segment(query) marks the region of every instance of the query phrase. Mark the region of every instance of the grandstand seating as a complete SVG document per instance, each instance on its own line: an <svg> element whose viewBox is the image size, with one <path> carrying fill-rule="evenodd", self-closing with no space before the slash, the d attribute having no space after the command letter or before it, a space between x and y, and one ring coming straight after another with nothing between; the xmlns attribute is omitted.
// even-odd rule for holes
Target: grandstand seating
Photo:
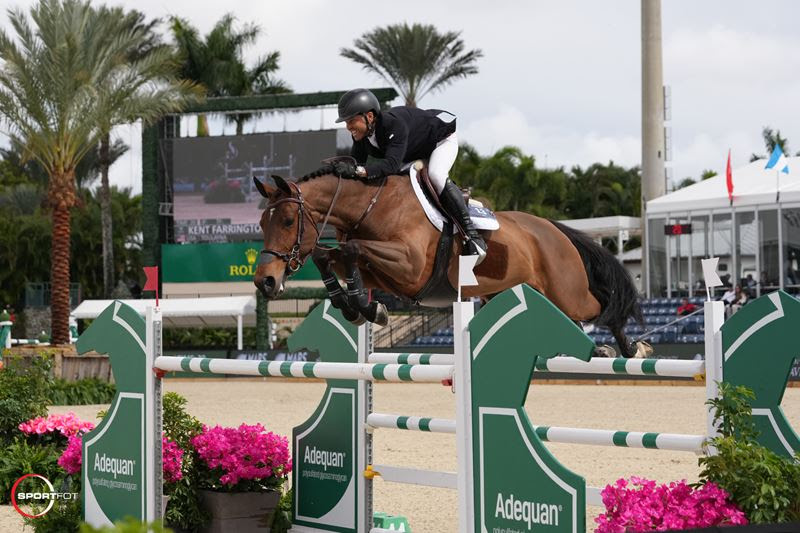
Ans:
<svg viewBox="0 0 800 533"><path fill-rule="evenodd" d="M625 332L630 338L635 338L658 327L663 328L642 339L652 344L670 343L691 344L704 343L704 319L702 311L666 327L662 327L680 318L675 313L681 302L682 298L653 298L640 301L644 322L643 326L631 320L625 328ZM453 328L441 328L429 335L417 337L410 343L414 346L453 346ZM607 344L612 345L616 342L607 328L596 328L586 332L598 345ZM701 308L705 297L691 297L689 301Z"/></svg>

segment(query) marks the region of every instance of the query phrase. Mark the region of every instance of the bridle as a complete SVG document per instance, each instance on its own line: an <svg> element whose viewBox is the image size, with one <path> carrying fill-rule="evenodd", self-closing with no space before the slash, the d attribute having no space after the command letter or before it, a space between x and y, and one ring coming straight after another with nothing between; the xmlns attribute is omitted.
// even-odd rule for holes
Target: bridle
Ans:
<svg viewBox="0 0 800 533"><path fill-rule="evenodd" d="M268 204L265 209L270 210L284 203L293 203L298 205L298 215L297 232L295 242L290 251L286 253L266 248L261 250L259 264L271 263L273 256L286 262L285 272L290 275L298 271L304 264L309 254L302 255L301 249L304 233L305 221L307 217L317 234L312 250L320 246L319 242L341 190L342 178L337 176L337 186L322 224L322 228L318 230L317 225L306 205L300 188L294 183L290 181L289 185L293 191L292 195L275 201ZM378 189L365 210L353 227L351 231L355 231L361 225L373 208L386 182L385 176Z"/></svg>

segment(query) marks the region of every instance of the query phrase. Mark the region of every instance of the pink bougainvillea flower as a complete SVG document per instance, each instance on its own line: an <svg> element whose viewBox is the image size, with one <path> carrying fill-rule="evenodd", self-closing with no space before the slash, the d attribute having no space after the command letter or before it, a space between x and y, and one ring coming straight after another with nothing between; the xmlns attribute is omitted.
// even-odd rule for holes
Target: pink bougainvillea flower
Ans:
<svg viewBox="0 0 800 533"><path fill-rule="evenodd" d="M277 482L291 471L292 466L287 438L267 431L261 424L251 425L243 424L236 428L225 428L218 426L211 428L204 426L202 433L192 439L192 445L210 470L219 474L219 483L230 489L241 481L272 481Z"/></svg>
<svg viewBox="0 0 800 533"><path fill-rule="evenodd" d="M624 479L618 479L613 485L609 485L600 493L607 511L594 519L597 524L596 533L619 533L700 528L724 525L743 525L748 523L744 513L729 501L728 493L713 483L708 483L697 489L692 489L685 480L658 485L653 481L631 476L630 482Z"/></svg>
<svg viewBox="0 0 800 533"><path fill-rule="evenodd" d="M65 414L52 414L46 417L38 417L22 423L18 427L20 431L27 434L44 435L48 433L58 432L65 437L83 434L94 429L95 425L93 422L80 420L73 412Z"/></svg>

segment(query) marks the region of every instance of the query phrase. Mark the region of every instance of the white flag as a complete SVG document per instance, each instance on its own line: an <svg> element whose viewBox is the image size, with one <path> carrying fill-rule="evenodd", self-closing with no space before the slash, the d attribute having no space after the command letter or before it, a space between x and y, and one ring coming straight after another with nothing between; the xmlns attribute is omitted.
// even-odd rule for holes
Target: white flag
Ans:
<svg viewBox="0 0 800 533"><path fill-rule="evenodd" d="M705 284L707 288L717 287L722 285L722 282L717 273L717 266L719 261L719 257L713 257L715 258L702 259L701 262L705 280Z"/></svg>
<svg viewBox="0 0 800 533"><path fill-rule="evenodd" d="M463 256L459 256L459 287L464 286L471 286L478 285L478 282L474 274L473 269L475 268L478 257L477 255L471 255Z"/></svg>

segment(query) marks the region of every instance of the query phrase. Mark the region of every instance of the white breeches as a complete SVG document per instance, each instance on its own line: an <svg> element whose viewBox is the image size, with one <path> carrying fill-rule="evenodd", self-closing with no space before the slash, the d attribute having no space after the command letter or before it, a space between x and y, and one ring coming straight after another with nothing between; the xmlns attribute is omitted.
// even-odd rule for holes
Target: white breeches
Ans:
<svg viewBox="0 0 800 533"><path fill-rule="evenodd" d="M444 188L449 172L453 165L456 159L458 151L458 140L455 132L439 142L431 154L428 164L428 173L437 193L440 194Z"/></svg>

